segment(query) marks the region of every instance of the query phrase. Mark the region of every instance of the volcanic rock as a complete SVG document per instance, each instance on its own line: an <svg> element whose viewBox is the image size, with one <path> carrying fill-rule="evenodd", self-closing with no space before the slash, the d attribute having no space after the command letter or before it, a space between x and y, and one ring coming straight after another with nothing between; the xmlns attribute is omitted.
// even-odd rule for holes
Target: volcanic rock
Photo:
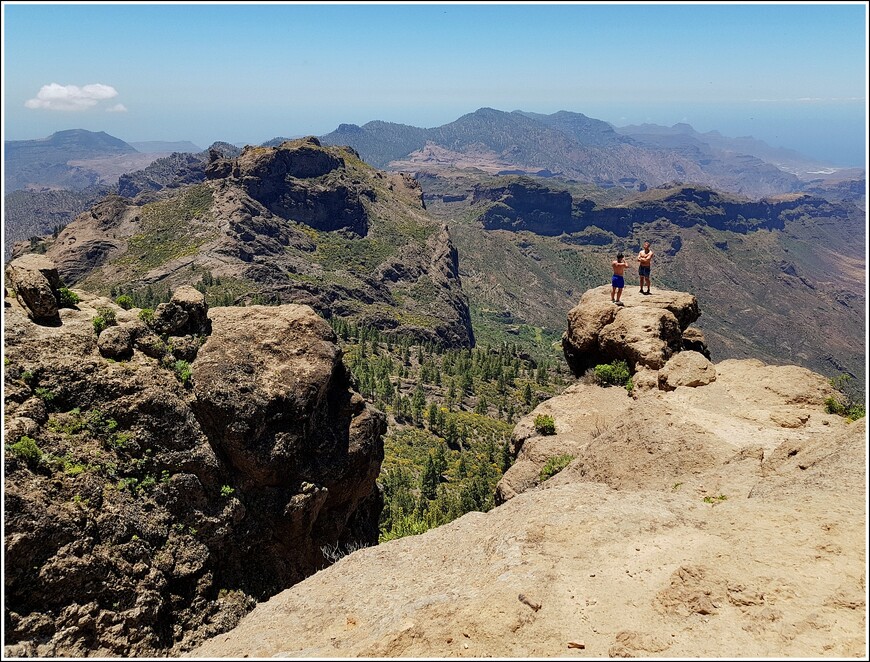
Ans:
<svg viewBox="0 0 870 662"><path fill-rule="evenodd" d="M153 656L186 650L204 638L229 629L256 603L330 564L321 549L340 544L375 544L381 498L375 481L383 456L384 414L370 408L353 389L332 329L306 305L206 309L198 292L178 291L171 304L184 312L185 322L161 336L139 318L140 309L124 310L107 299L76 289L82 301L74 308L61 308L58 326L38 326L14 296L5 297L5 475L5 656ZM168 350L203 330L205 342L187 366ZM92 321L106 307L115 313L118 325L105 328L98 340Z"/></svg>

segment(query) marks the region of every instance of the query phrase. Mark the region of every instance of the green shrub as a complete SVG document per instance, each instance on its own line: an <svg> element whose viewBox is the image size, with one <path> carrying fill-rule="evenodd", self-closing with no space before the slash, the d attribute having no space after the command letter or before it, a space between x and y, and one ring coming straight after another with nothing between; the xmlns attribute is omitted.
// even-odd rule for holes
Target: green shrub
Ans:
<svg viewBox="0 0 870 662"><path fill-rule="evenodd" d="M830 414L845 415L846 408L844 404L839 401L835 396L831 396L825 399L825 406L826 412Z"/></svg>
<svg viewBox="0 0 870 662"><path fill-rule="evenodd" d="M862 393L854 392L851 383L851 376L842 373L841 375L830 380L830 384L839 391L839 395L826 398L825 403L825 409L827 413L840 415L846 418L850 421L855 421L866 416L866 407L864 403L864 398Z"/></svg>
<svg viewBox="0 0 870 662"><path fill-rule="evenodd" d="M144 322L148 325L152 322L154 314L154 310L150 308L142 308L138 315L139 319Z"/></svg>
<svg viewBox="0 0 870 662"><path fill-rule="evenodd" d="M534 421L534 425L537 432L543 435L552 435L556 433L554 420L552 416L546 415L537 415Z"/></svg>
<svg viewBox="0 0 870 662"><path fill-rule="evenodd" d="M44 401L45 405L50 408L55 398L55 394L50 389L43 387L36 387L34 390L35 395Z"/></svg>
<svg viewBox="0 0 870 662"><path fill-rule="evenodd" d="M62 308L72 308L81 301L80 297L66 287L59 288L58 302L58 306Z"/></svg>
<svg viewBox="0 0 870 662"><path fill-rule="evenodd" d="M558 473L568 465L574 458L574 456L569 454L562 454L564 455L552 456L547 459L546 463L541 469L539 477L541 483Z"/></svg>
<svg viewBox="0 0 870 662"><path fill-rule="evenodd" d="M98 315L93 320L93 326L98 336L104 329L117 324L115 311L110 308L104 307L98 309Z"/></svg>
<svg viewBox="0 0 870 662"><path fill-rule="evenodd" d="M594 377L596 382L601 385L607 385L626 386L632 377L626 361L622 360L615 360L609 364L602 364L596 365L593 369Z"/></svg>
<svg viewBox="0 0 870 662"><path fill-rule="evenodd" d="M133 307L133 300L131 296L126 294L122 294L115 299L115 303L125 310L128 310Z"/></svg>
<svg viewBox="0 0 870 662"><path fill-rule="evenodd" d="M34 439L28 436L22 436L17 442L7 447L8 451L15 456L23 460L32 466L38 464L42 458L42 452L39 448Z"/></svg>
<svg viewBox="0 0 870 662"><path fill-rule="evenodd" d="M116 432L118 425L116 420L106 416L100 409L93 409L87 415L85 424L88 430L97 437L107 437L112 435Z"/></svg>
<svg viewBox="0 0 870 662"><path fill-rule="evenodd" d="M192 373L192 369L189 363L183 360L176 360L173 366L174 371L179 379L180 379L183 385L187 386L189 382Z"/></svg>
<svg viewBox="0 0 870 662"><path fill-rule="evenodd" d="M220 492L222 497L228 498L233 495L234 489L228 485L222 485Z"/></svg>

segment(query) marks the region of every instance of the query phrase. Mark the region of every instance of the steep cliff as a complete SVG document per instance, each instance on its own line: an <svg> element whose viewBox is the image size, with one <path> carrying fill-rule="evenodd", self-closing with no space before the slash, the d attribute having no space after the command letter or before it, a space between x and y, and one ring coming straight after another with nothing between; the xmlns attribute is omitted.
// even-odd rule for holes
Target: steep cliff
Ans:
<svg viewBox="0 0 870 662"><path fill-rule="evenodd" d="M187 649L207 636L230 629L254 604L306 577L331 562L323 550L338 545L376 543L381 497L375 481L383 458L384 415L368 406L353 388L332 328L309 307L296 305L207 308L201 293L184 285L152 312L121 308L106 298L77 289L74 296L58 287L59 274L43 256L26 256L9 264L5 302L5 484L5 642L7 656L149 656Z"/></svg>

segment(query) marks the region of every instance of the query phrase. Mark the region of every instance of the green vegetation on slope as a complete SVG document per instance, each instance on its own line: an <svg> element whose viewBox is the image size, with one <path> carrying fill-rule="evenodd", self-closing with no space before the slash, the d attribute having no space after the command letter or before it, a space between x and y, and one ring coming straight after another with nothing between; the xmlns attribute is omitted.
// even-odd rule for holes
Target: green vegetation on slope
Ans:
<svg viewBox="0 0 870 662"><path fill-rule="evenodd" d="M183 189L180 195L170 200L159 201L144 205L139 218L140 230L129 239L126 254L118 262L129 267L136 276L142 274L173 259L196 253L200 246L218 236L216 231L207 224L213 201L211 188L206 184L198 184Z"/></svg>
<svg viewBox="0 0 870 662"><path fill-rule="evenodd" d="M536 407L539 402L561 392L569 375L561 355L548 342L538 346L535 357L512 343L449 351L430 343L413 345L406 339L396 341L375 331L337 318L330 321L341 342L358 390L370 403L388 414L389 427L385 442L385 456L379 481L384 489L385 505L381 518L381 541L418 533L451 521L469 511L486 511L492 508L495 486L510 465L509 440L515 422Z"/></svg>

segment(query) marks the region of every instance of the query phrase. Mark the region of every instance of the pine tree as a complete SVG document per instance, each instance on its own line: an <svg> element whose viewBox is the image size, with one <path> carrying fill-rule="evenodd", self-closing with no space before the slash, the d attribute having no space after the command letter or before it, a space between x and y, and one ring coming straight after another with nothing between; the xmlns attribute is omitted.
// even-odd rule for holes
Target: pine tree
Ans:
<svg viewBox="0 0 870 662"><path fill-rule="evenodd" d="M427 457L421 480L421 496L428 500L432 500L436 498L437 494L437 489L440 482L440 477L437 471L436 464L431 453Z"/></svg>
<svg viewBox="0 0 870 662"><path fill-rule="evenodd" d="M533 394L529 383L526 383L525 387L523 391L523 400L526 405L531 405Z"/></svg>
<svg viewBox="0 0 870 662"><path fill-rule="evenodd" d="M440 435L441 432L438 424L439 422L438 409L437 404L433 403L429 405L428 416L428 420L429 430L434 434Z"/></svg>
<svg viewBox="0 0 870 662"><path fill-rule="evenodd" d="M460 452L460 456L459 461L457 467L457 478L463 479L467 477L468 473L468 469L466 460L466 456L465 452Z"/></svg>
<svg viewBox="0 0 870 662"><path fill-rule="evenodd" d="M447 471L448 465L446 455L446 448L444 443L439 443L435 451L434 460L434 464L438 477L440 483L441 476Z"/></svg>
<svg viewBox="0 0 870 662"><path fill-rule="evenodd" d="M503 440L501 448L500 468L503 475L509 469L512 463L512 459L510 451L510 446L507 440Z"/></svg>

